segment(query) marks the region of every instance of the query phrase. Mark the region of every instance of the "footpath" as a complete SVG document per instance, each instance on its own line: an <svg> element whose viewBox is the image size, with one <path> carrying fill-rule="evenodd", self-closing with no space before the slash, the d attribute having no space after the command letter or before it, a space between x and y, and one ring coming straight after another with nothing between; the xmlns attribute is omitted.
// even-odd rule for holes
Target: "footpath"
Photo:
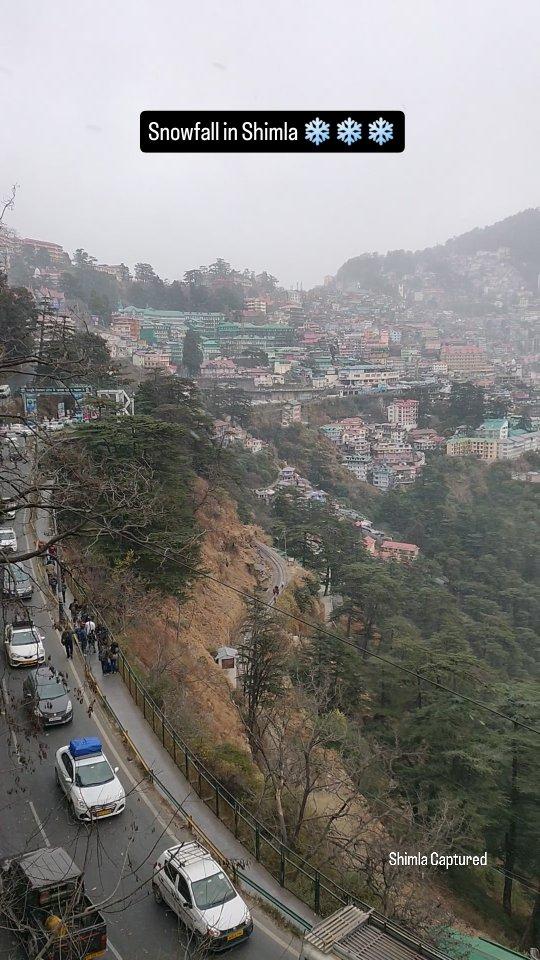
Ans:
<svg viewBox="0 0 540 960"><path fill-rule="evenodd" d="M174 798L184 815L192 820L195 825L228 860L242 862L241 879L252 893L268 903L289 922L300 930L309 929L321 919L308 906L287 890L269 873L235 837L199 797L160 741L132 698L120 674L103 674L98 657L94 654L87 657L85 662L103 702L108 706L145 766L160 781L153 784L170 804L168 794ZM46 533L44 513L39 510L36 519L36 533L38 537ZM74 597L67 586L64 604L66 613Z"/></svg>

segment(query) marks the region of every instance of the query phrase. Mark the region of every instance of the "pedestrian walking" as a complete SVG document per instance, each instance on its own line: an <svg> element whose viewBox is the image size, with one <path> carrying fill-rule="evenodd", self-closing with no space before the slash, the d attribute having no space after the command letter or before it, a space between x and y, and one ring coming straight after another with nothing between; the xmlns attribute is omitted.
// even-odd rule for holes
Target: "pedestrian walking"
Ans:
<svg viewBox="0 0 540 960"><path fill-rule="evenodd" d="M112 640L109 647L110 669L110 673L118 673L118 668L119 646L115 640Z"/></svg>
<svg viewBox="0 0 540 960"><path fill-rule="evenodd" d="M110 661L109 646L106 640L101 639L98 643L98 655L102 668L102 672L104 675L110 672Z"/></svg>
<svg viewBox="0 0 540 960"><path fill-rule="evenodd" d="M52 592L56 595L57 591L58 584L58 580L56 576L52 573L48 573L48 580L49 586Z"/></svg>
<svg viewBox="0 0 540 960"><path fill-rule="evenodd" d="M85 631L82 626L78 626L75 631L80 650L83 656L86 657L88 643L88 639Z"/></svg>
<svg viewBox="0 0 540 960"><path fill-rule="evenodd" d="M96 630L96 623L88 615L85 621L84 626L87 636L91 633L95 634Z"/></svg>
<svg viewBox="0 0 540 960"><path fill-rule="evenodd" d="M62 580L60 586L61 593L62 597L62 601L65 606L66 598L66 585L64 580Z"/></svg>
<svg viewBox="0 0 540 960"><path fill-rule="evenodd" d="M73 642L74 638L72 630L66 626L62 632L61 637L61 641L66 651L67 659L73 659Z"/></svg>

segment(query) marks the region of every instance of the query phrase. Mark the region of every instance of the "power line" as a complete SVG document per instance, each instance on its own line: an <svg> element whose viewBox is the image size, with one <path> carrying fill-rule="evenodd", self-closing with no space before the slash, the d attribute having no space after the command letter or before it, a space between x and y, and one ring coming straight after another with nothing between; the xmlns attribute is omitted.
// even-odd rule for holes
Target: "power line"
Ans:
<svg viewBox="0 0 540 960"><path fill-rule="evenodd" d="M407 817L398 811L393 811L386 802L382 801L381 798L369 793L362 791L365 796L370 798L380 804L385 808L385 812L381 812L383 817L387 817L397 823L400 819L403 823L408 823ZM89 602L99 619L104 623L106 622L104 618L97 609L89 596L86 587L74 575L70 567L63 562L59 562L61 570L65 569L68 571L71 578ZM496 872L504 877L509 877L523 887L534 892L536 891L536 887L527 882L524 878L496 866L487 864L486 869ZM276 609L274 605L253 597L252 599L268 607L275 613ZM366 862L356 855L352 854L353 858L364 866ZM217 580L221 585L228 586L225 582ZM290 614L286 614L294 619L298 619ZM244 595L250 597L249 593ZM283 614L282 610L277 612ZM230 589L238 589L230 587Z"/></svg>
<svg viewBox="0 0 540 960"><path fill-rule="evenodd" d="M153 545L141 541L132 534L123 532L124 538L165 559L169 558L191 572L196 577L200 577L223 587L251 602L255 602L271 611L305 626L321 635L337 641L349 647L358 653L358 648L354 642L335 634L304 618L285 611L278 610L273 604L232 585L205 571L200 571L187 562L172 555L175 551L167 547L160 549ZM420 680L457 698L478 707L503 720L527 730L532 733L540 736L540 731L524 721L509 716L481 701L458 692L439 681L434 680L370 650L366 650L365 655L370 657L412 677L416 680Z"/></svg>

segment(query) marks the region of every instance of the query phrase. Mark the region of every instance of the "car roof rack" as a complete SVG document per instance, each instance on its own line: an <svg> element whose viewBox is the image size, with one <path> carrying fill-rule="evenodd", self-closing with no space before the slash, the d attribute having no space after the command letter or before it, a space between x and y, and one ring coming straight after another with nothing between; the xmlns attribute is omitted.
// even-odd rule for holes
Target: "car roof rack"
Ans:
<svg viewBox="0 0 540 960"><path fill-rule="evenodd" d="M176 847L169 850L170 858L177 866L182 867L186 866L193 862L199 861L204 858L212 859L211 854L203 847L195 841L187 841L180 844Z"/></svg>

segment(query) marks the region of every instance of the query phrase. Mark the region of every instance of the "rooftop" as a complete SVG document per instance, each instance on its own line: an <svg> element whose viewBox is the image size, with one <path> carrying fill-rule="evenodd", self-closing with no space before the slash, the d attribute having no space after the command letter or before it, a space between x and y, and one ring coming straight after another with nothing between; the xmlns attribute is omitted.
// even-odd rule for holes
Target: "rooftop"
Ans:
<svg viewBox="0 0 540 960"><path fill-rule="evenodd" d="M63 848L44 848L28 853L20 858L19 863L29 883L33 886L40 887L44 885L51 885L79 878L82 873Z"/></svg>

